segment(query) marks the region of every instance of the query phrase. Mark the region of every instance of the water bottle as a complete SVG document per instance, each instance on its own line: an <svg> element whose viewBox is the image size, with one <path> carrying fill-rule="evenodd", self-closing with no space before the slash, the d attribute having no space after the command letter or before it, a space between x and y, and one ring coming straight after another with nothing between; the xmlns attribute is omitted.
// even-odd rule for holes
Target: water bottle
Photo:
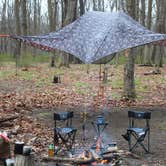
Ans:
<svg viewBox="0 0 166 166"><path fill-rule="evenodd" d="M48 157L53 157L54 155L54 148L53 144L50 144L48 148Z"/></svg>

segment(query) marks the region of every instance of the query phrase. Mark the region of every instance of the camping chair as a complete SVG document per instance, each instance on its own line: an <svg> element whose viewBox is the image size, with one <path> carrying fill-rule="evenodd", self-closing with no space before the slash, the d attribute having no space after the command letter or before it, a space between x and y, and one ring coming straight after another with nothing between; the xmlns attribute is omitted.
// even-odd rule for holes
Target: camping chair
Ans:
<svg viewBox="0 0 166 166"><path fill-rule="evenodd" d="M150 151L150 130L149 121L151 118L151 113L149 112L142 112L128 111L129 122L129 126L126 134L122 135L128 142L129 146L129 151L133 151L137 146L138 145L140 145L145 151L145 152L149 153ZM139 120L145 120L145 123L139 123L139 126L141 125L142 126L141 124L146 124L143 127L137 127L136 121L139 122L141 121ZM147 147L142 143L146 141L145 140L146 135L148 136L147 141ZM135 143L132 143L132 137L136 139Z"/></svg>
<svg viewBox="0 0 166 166"><path fill-rule="evenodd" d="M75 137L77 129L76 129L72 127L71 128L72 124L73 112L63 112L59 113L54 113L55 128L54 129L54 147L59 147L53 150L56 155L60 149L64 150L65 149L68 151L72 150L72 147L75 140ZM57 127L57 124L63 123L61 125L61 127Z"/></svg>

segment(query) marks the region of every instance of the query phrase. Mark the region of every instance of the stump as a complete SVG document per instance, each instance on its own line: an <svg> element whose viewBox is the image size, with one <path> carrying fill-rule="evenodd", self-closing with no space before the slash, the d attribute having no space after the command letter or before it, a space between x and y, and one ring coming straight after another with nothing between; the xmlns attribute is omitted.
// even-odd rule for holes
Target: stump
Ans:
<svg viewBox="0 0 166 166"><path fill-rule="evenodd" d="M30 155L26 155L28 156L22 155L16 155L15 160L15 166L34 166L35 164L35 160L33 155L32 154Z"/></svg>
<svg viewBox="0 0 166 166"><path fill-rule="evenodd" d="M55 75L53 79L53 83L61 83L60 75Z"/></svg>

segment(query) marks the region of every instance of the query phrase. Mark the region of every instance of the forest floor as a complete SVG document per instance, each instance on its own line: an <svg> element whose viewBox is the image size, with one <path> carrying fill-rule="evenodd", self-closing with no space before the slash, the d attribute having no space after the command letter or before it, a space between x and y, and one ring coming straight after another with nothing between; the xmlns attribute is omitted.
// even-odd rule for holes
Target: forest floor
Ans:
<svg viewBox="0 0 166 166"><path fill-rule="evenodd" d="M16 70L14 64L4 64L0 66L0 118L16 115L18 118L12 122L13 126L0 125L0 130L6 130L11 134L10 138L13 143L17 140L26 142L26 144L32 145L33 151L41 157L46 154L47 154L48 146L53 140L53 120L51 121L54 111L73 109L75 114L74 122L77 127L81 129L80 118L80 114L81 110L88 109L88 114L87 121L93 120L97 115L102 114L106 117L110 124L106 131L110 138L118 143L118 148L121 149L127 150L127 142L121 137L128 125L127 114L128 109L148 110L152 112L151 130L151 144L152 154L139 154L142 158L136 161L131 158L125 161L128 165L140 165L166 165L166 143L165 145L166 129L166 66L161 69L161 74L157 75L145 75L143 74L154 70L150 67L142 67L136 66L135 73L135 81L137 97L136 100L132 101L125 100L121 97L123 90L123 66L112 65L108 65L108 82L104 86L104 96L98 100L99 84L99 65L90 65L90 70L88 75L87 72L87 65L72 65L69 69L65 68L57 69L49 68L47 63L29 67L19 68L17 77L15 74ZM61 79L61 84L54 84L52 83L54 75L60 75ZM94 132L91 135L87 134L87 141L91 139L93 143ZM81 130L79 130L77 140L80 139ZM87 127L88 131L92 129L90 123Z"/></svg>

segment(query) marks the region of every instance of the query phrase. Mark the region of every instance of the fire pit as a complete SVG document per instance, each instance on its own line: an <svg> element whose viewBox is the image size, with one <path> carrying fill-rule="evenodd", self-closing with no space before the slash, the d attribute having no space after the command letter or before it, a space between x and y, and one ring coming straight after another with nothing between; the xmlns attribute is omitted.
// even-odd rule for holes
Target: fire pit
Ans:
<svg viewBox="0 0 166 166"><path fill-rule="evenodd" d="M112 143L107 144L104 142L102 137L105 130L108 125L103 116L99 115L94 122L91 122L91 123L96 134L96 138L95 141L90 148L84 147L83 147L81 151L81 147L77 147L79 148L78 151L75 149L76 153L73 155L69 157L59 156L54 157L50 157L49 160L55 161L56 163L60 163L61 166L66 164L69 166L70 164L74 166L104 166L117 165L118 162L119 164L120 159L120 155L118 154L116 142L112 142L110 141L112 140L108 141ZM45 158L46 160L49 158Z"/></svg>
<svg viewBox="0 0 166 166"><path fill-rule="evenodd" d="M46 157L45 156L44 161L54 161L59 166L66 166L64 165L73 166L108 166L116 165L120 163L121 159L120 155L116 152L112 152L105 154L100 155L100 156L93 152L88 152L90 151L84 153L86 153L86 156L78 157L80 156L74 157L74 156L70 158L60 157Z"/></svg>

